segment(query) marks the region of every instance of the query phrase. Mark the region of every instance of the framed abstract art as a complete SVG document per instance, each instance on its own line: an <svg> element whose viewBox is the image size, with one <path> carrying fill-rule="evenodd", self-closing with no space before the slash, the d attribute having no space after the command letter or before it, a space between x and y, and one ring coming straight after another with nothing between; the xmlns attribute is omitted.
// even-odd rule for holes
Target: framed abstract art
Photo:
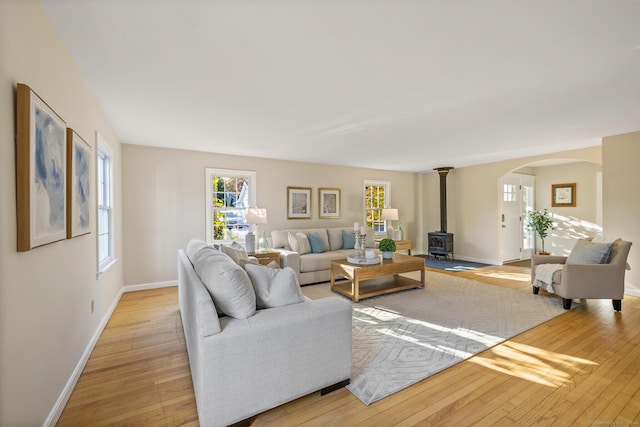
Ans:
<svg viewBox="0 0 640 427"><path fill-rule="evenodd" d="M66 124L28 85L17 84L17 123L16 168L17 228L17 251L25 251L66 238L66 209L67 205L66 176L67 147L65 134Z"/></svg>
<svg viewBox="0 0 640 427"><path fill-rule="evenodd" d="M76 132L69 128L67 130L67 238L70 238L90 233L91 229L91 158L91 148L88 143L81 138Z"/></svg>

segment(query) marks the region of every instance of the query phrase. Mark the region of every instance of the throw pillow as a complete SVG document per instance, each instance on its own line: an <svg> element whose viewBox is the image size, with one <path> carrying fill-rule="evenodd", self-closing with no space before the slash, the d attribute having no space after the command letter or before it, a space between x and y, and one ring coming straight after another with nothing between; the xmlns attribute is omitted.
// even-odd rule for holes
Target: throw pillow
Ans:
<svg viewBox="0 0 640 427"><path fill-rule="evenodd" d="M614 241L620 240L620 238L611 236L597 235L590 241L593 243L606 243L610 244L616 242Z"/></svg>
<svg viewBox="0 0 640 427"><path fill-rule="evenodd" d="M322 253L327 251L328 250L327 246L322 238L319 234L315 233L310 233L308 234L308 238L311 248L311 252L316 253Z"/></svg>
<svg viewBox="0 0 640 427"><path fill-rule="evenodd" d="M300 245L300 249L299 253L302 254L310 253L311 249L310 242L306 234L302 233L303 232L299 232L295 233Z"/></svg>
<svg viewBox="0 0 640 427"><path fill-rule="evenodd" d="M288 235L288 244L292 251L297 252L299 253L300 249L300 244L297 238L294 233L289 232Z"/></svg>
<svg viewBox="0 0 640 427"><path fill-rule="evenodd" d="M236 247L231 246L221 245L221 251L226 254L234 260L236 264L240 264L241 260L248 260L248 256L245 250L239 245Z"/></svg>
<svg viewBox="0 0 640 427"><path fill-rule="evenodd" d="M304 301L300 287L298 283L295 271L289 267L281 269L274 269L259 265L252 264L245 267L256 295L256 305L258 309L263 309L284 306L299 303Z"/></svg>
<svg viewBox="0 0 640 427"><path fill-rule="evenodd" d="M580 239L576 243L565 263L570 264L598 264L605 263L608 261L611 245L610 243L593 243L586 240Z"/></svg>
<svg viewBox="0 0 640 427"><path fill-rule="evenodd" d="M255 313L256 307L256 298L254 289L248 276L244 269L224 255L220 256L204 256L194 261L194 269L200 278L212 297L215 305L221 312L231 317L242 319L250 317Z"/></svg>
<svg viewBox="0 0 640 427"><path fill-rule="evenodd" d="M342 249L354 249L355 245L355 235L344 230L342 232L343 244Z"/></svg>
<svg viewBox="0 0 640 427"><path fill-rule="evenodd" d="M297 252L302 255L311 252L311 249L309 241L307 237L304 233L299 232L295 233L289 232L288 235L288 241L292 251Z"/></svg>
<svg viewBox="0 0 640 427"><path fill-rule="evenodd" d="M202 240L193 238L189 240L185 249L185 252L190 261L196 251L206 246L206 243Z"/></svg>

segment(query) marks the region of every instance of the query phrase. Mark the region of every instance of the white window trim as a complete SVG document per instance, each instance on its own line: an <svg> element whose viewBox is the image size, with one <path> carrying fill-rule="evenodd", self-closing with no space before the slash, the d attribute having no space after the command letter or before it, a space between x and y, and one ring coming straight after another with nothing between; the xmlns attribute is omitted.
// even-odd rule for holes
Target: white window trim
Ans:
<svg viewBox="0 0 640 427"><path fill-rule="evenodd" d="M391 181L377 180L364 180L362 188L363 194L363 209L362 213L363 219L364 224L366 224L366 207L364 202L366 199L366 187L371 185L376 186L385 186L385 203L384 208L390 208L391 192ZM377 232L374 234L377 236L386 236L387 225L387 221L385 219L384 224L385 231Z"/></svg>
<svg viewBox="0 0 640 427"><path fill-rule="evenodd" d="M210 219L212 216L212 209L210 196L211 194L211 190L212 176L244 177L249 176L251 184L249 187L249 207L256 207L257 181L255 171L250 171L233 169L213 168L205 168L205 183L204 187L205 191L205 208L206 236L205 240L208 244L215 243L229 243L233 241L229 240L216 240L212 239L213 233L213 225ZM244 239L237 239L238 242L244 243Z"/></svg>
<svg viewBox="0 0 640 427"><path fill-rule="evenodd" d="M115 255L114 226L114 205L113 188L114 184L113 175L113 151L109 145L99 132L96 132L96 140L97 144L96 157L96 163L98 162L98 156L102 153L109 158L109 207L110 211L109 222L109 238L110 256L100 263L100 258L99 247L100 243L99 234L99 202L97 198L98 191L96 191L96 244L97 274L98 278L107 271L110 267L116 263L117 259ZM96 190L98 183L98 177L97 173L99 169L96 164Z"/></svg>

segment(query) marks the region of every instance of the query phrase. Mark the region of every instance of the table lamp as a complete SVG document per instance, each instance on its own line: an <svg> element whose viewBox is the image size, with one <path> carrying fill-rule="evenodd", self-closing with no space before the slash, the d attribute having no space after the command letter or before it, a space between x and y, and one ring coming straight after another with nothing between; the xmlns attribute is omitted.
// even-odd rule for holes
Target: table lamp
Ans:
<svg viewBox="0 0 640 427"><path fill-rule="evenodd" d="M257 232L257 224L267 224L267 211L263 208L249 208L247 212L246 219L247 224L251 224L256 225L256 234ZM245 245L247 253L256 253L255 238L255 234L250 230L245 237ZM261 237L260 237L258 245L258 252L263 253L268 251L268 242L264 234L264 229Z"/></svg>
<svg viewBox="0 0 640 427"><path fill-rule="evenodd" d="M398 221L399 219L398 209L392 208L384 208L382 210L381 219L388 221ZM396 233L394 233L394 229L392 225L389 224L387 227L387 235L389 238L396 239Z"/></svg>

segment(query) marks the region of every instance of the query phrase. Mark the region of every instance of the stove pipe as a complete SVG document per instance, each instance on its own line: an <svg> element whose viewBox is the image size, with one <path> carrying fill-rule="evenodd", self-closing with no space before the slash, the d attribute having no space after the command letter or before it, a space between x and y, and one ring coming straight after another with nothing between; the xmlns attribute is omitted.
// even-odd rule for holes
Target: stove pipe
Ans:
<svg viewBox="0 0 640 427"><path fill-rule="evenodd" d="M446 197L447 193L446 186L446 177L450 170L455 169L452 167L441 167L439 168L434 168L434 170L438 171L440 178L440 224L441 222L440 232L447 233L447 201Z"/></svg>

